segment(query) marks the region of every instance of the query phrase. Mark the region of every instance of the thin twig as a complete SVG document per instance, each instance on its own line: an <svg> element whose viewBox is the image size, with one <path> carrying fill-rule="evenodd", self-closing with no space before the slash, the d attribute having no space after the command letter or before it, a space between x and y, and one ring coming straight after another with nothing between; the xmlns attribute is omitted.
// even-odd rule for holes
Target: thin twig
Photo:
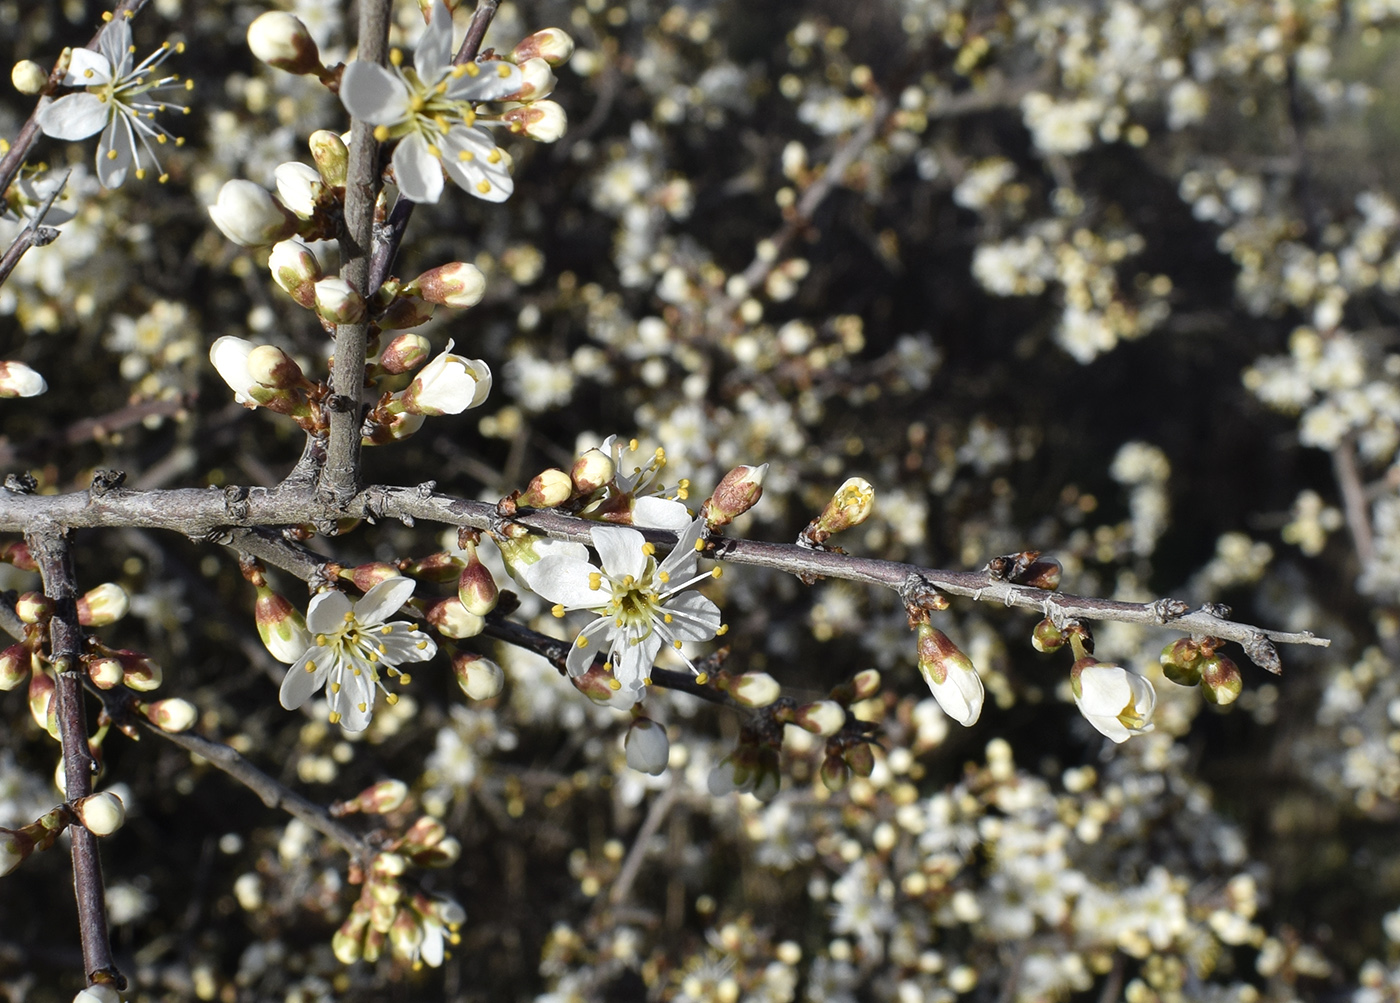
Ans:
<svg viewBox="0 0 1400 1003"><path fill-rule="evenodd" d="M673 779L673 783L654 799L644 820L634 839L633 844L608 895L608 903L613 906L619 906L625 902L639 873L647 852L648 845L669 813L679 794L681 784Z"/></svg>
<svg viewBox="0 0 1400 1003"><path fill-rule="evenodd" d="M187 410L195 402L196 394L184 394L172 399L148 400L126 405L100 417L81 419L62 429L46 434L37 435L19 443L0 438L0 467L7 467L24 458L46 455L56 447L78 445L103 438L113 433L141 423L151 416L171 417Z"/></svg>
<svg viewBox="0 0 1400 1003"><path fill-rule="evenodd" d="M53 525L37 527L26 539L43 578L45 594L56 603L50 625L50 660L55 678L56 713L63 753L66 799L70 804L91 794L96 765L90 753L83 692L82 633L77 620L76 600L78 592L68 541ZM105 909L105 891L95 835L80 824L70 827L75 890L86 983L110 982L123 989L126 982L112 959Z"/></svg>
<svg viewBox="0 0 1400 1003"><path fill-rule="evenodd" d="M470 22L462 44L453 60L454 65L463 65L476 59L485 35L497 12L499 0L479 0Z"/></svg>
<svg viewBox="0 0 1400 1003"><path fill-rule="evenodd" d="M1369 514L1369 508L1356 457L1354 440L1348 436L1332 450L1333 470L1342 498L1345 517L1359 561L1364 569L1370 564L1374 556L1374 541Z"/></svg>
<svg viewBox="0 0 1400 1003"><path fill-rule="evenodd" d="M31 247L48 245L58 238L60 231L51 227L41 225L56 200L66 186L69 175L65 175L64 181L51 193L10 246L0 258L0 285L4 284L22 257Z"/></svg>

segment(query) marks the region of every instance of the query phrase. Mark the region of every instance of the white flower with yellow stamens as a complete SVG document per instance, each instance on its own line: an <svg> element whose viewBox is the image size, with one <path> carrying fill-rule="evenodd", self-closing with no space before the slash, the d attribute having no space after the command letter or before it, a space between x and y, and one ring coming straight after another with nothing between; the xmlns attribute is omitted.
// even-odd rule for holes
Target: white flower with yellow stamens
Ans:
<svg viewBox="0 0 1400 1003"><path fill-rule="evenodd" d="M414 50L414 67L403 67L401 51L392 51L390 68L358 60L347 64L340 84L340 100L353 116L376 126L375 135L382 142L399 140L391 161L402 196L414 202L437 202L443 189L443 169L463 190L491 202L504 201L514 191L505 156L485 129L477 126L475 102L498 101L521 90L523 80L519 68L500 59L453 65L452 18L442 0L435 0L430 21Z"/></svg>
<svg viewBox="0 0 1400 1003"><path fill-rule="evenodd" d="M704 520L695 520L681 533L675 549L659 563L654 556L654 548L637 529L597 526L590 533L601 562L601 570L588 562L565 556L545 557L528 571L530 588L553 604L557 616L569 610L590 610L599 616L579 633L565 661L570 676L584 676L598 652L606 652L611 670L620 687L635 697L649 680L650 670L663 645L671 646L694 669L681 649L682 642L710 640L722 631L719 609L711 600L689 589L719 572L697 572L698 552L696 548L704 531Z"/></svg>
<svg viewBox="0 0 1400 1003"><path fill-rule="evenodd" d="M315 641L290 668L280 690L281 706L290 710L298 708L325 685L332 721L353 732L362 731L369 724L378 688L384 688L379 671L395 676L401 663L429 660L436 652L436 643L415 625L405 621L385 622L388 616L399 610L414 592L415 582L399 575L378 583L354 604L338 590L320 593L310 601L305 625ZM389 703L398 697L388 694Z"/></svg>

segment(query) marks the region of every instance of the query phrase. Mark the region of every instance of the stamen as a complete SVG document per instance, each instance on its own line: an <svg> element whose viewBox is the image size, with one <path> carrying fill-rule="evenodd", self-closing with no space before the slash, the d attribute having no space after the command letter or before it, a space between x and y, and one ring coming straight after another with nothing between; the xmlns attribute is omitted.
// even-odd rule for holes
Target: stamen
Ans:
<svg viewBox="0 0 1400 1003"><path fill-rule="evenodd" d="M566 612L566 611L562 604L555 604L551 609L551 614L557 618L563 618Z"/></svg>
<svg viewBox="0 0 1400 1003"><path fill-rule="evenodd" d="M329 722L332 724L338 724L341 719L341 716L339 712L332 711L329 716Z"/></svg>
<svg viewBox="0 0 1400 1003"><path fill-rule="evenodd" d="M332 694L338 694L341 690L341 684L338 682L333 682L330 686L330 690Z"/></svg>

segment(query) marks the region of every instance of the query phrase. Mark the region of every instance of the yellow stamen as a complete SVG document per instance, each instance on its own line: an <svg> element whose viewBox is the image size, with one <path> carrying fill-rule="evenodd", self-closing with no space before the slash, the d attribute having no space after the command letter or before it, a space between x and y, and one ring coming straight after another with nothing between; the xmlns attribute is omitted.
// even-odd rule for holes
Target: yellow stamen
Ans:
<svg viewBox="0 0 1400 1003"><path fill-rule="evenodd" d="M503 63L497 67L497 72L500 77L504 79L510 77L510 68Z"/></svg>
<svg viewBox="0 0 1400 1003"><path fill-rule="evenodd" d="M655 546L649 542L645 542L643 545L642 550L645 555L650 556L655 555Z"/></svg>
<svg viewBox="0 0 1400 1003"><path fill-rule="evenodd" d="M697 552L703 552L704 548L704 544L703 540L697 539L694 545L694 550Z"/></svg>
<svg viewBox="0 0 1400 1003"><path fill-rule="evenodd" d="M348 623L354 621L354 615L352 611L347 611L343 616L344 622Z"/></svg>
<svg viewBox="0 0 1400 1003"><path fill-rule="evenodd" d="M389 131L387 126L383 125L377 125L374 129L373 134L376 141L381 142L387 141L389 137Z"/></svg>
<svg viewBox="0 0 1400 1003"><path fill-rule="evenodd" d="M475 159L475 154L467 150L462 150L457 154L459 162L468 162Z"/></svg>
<svg viewBox="0 0 1400 1003"><path fill-rule="evenodd" d="M722 624L716 631L716 636L722 636L728 633L729 629L729 624Z"/></svg>
<svg viewBox="0 0 1400 1003"><path fill-rule="evenodd" d="M673 647L677 650L680 650L682 647L682 642L678 639L672 642Z"/></svg>
<svg viewBox="0 0 1400 1003"><path fill-rule="evenodd" d="M586 635L580 634L576 641L576 646L581 649L588 647L589 640Z"/></svg>
<svg viewBox="0 0 1400 1003"><path fill-rule="evenodd" d="M664 622L668 624L672 622L673 618L672 614L666 613L664 616ZM677 646L679 646L679 642L677 642Z"/></svg>
<svg viewBox="0 0 1400 1003"><path fill-rule="evenodd" d="M488 194L492 189L492 187L488 180L482 179L476 186L477 190L482 194Z"/></svg>
<svg viewBox="0 0 1400 1003"><path fill-rule="evenodd" d="M622 687L620 682L614 678L609 680L608 684L610 688L615 691L620 690Z"/></svg>
<svg viewBox="0 0 1400 1003"><path fill-rule="evenodd" d="M407 685L411 683L411 677L409 673L401 673L399 681L401 685Z"/></svg>
<svg viewBox="0 0 1400 1003"><path fill-rule="evenodd" d="M396 705L399 701L399 695L395 693L388 693L385 698L387 703L391 706Z"/></svg>
<svg viewBox="0 0 1400 1003"><path fill-rule="evenodd" d="M329 716L329 720L331 724L336 724L340 722L341 716L338 712L331 712Z"/></svg>
<svg viewBox="0 0 1400 1003"><path fill-rule="evenodd" d="M330 687L330 691L334 694L338 694L341 690L341 684L338 682L333 682Z"/></svg>
<svg viewBox="0 0 1400 1003"><path fill-rule="evenodd" d="M392 625L386 624L380 628L379 633L382 635L388 635L392 633L393 629Z"/></svg>
<svg viewBox="0 0 1400 1003"><path fill-rule="evenodd" d="M711 577L718 579L722 577L723 571L722 567L717 566L711 570Z"/></svg>
<svg viewBox="0 0 1400 1003"><path fill-rule="evenodd" d="M589 573L589 589L596 591L601 589L602 577L600 573L596 572Z"/></svg>
<svg viewBox="0 0 1400 1003"><path fill-rule="evenodd" d="M669 572L659 571L656 576L658 581L664 584L670 582L670 576Z"/></svg>
<svg viewBox="0 0 1400 1003"><path fill-rule="evenodd" d="M367 709L367 705L365 702L361 702L357 705L357 709L363 714Z"/></svg>
<svg viewBox="0 0 1400 1003"><path fill-rule="evenodd" d="M704 672L699 672L696 677L696 683L700 685L705 685L709 680L708 674Z"/></svg>
<svg viewBox="0 0 1400 1003"><path fill-rule="evenodd" d="M389 54L389 60L392 65L396 67L400 66L403 61L403 51L397 48L392 48Z"/></svg>
<svg viewBox="0 0 1400 1003"><path fill-rule="evenodd" d="M495 164L500 163L502 159L502 155L499 150L493 148L487 157L488 162Z"/></svg>
<svg viewBox="0 0 1400 1003"><path fill-rule="evenodd" d="M481 71L479 65L473 62L464 64L464 70L469 76L478 77Z"/></svg>
<svg viewBox="0 0 1400 1003"><path fill-rule="evenodd" d="M562 604L555 604L551 609L551 614L557 618L561 618L564 617L566 611Z"/></svg>
<svg viewBox="0 0 1400 1003"><path fill-rule="evenodd" d="M318 646L326 646L328 642L326 635L322 634L318 634L315 639Z"/></svg>

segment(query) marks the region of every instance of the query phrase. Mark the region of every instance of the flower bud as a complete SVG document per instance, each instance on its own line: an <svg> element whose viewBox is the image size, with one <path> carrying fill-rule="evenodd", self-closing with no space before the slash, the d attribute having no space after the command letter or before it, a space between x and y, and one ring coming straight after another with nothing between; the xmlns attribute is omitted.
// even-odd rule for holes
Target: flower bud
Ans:
<svg viewBox="0 0 1400 1003"><path fill-rule="evenodd" d="M496 607L499 597L499 591L491 571L479 560L474 547L469 550L468 562L458 577L458 597L463 606L470 612L479 616L485 616Z"/></svg>
<svg viewBox="0 0 1400 1003"><path fill-rule="evenodd" d="M387 415L387 420L379 418L367 419L362 428L362 444L367 447L405 440L420 430L426 420L425 416L417 414L403 413Z"/></svg>
<svg viewBox="0 0 1400 1003"><path fill-rule="evenodd" d="M1201 681L1204 658L1200 647L1190 637L1183 637L1165 646L1160 655L1159 660L1166 678L1176 684L1186 686L1198 685Z"/></svg>
<svg viewBox="0 0 1400 1003"><path fill-rule="evenodd" d="M309 309L315 304L315 283L323 277L321 268L310 248L299 239L292 238L274 244L269 259L268 266L274 281L300 305Z"/></svg>
<svg viewBox="0 0 1400 1003"><path fill-rule="evenodd" d="M119 658L109 655L91 656L87 661L87 670L92 683L102 689L111 689L118 685L122 682L124 674L123 664Z"/></svg>
<svg viewBox="0 0 1400 1003"><path fill-rule="evenodd" d="M354 567L341 573L341 577L346 578L352 582L356 588L363 592L367 592L375 586L390 578L401 577L401 572L395 565L384 562L371 562Z"/></svg>
<svg viewBox="0 0 1400 1003"><path fill-rule="evenodd" d="M492 660L470 652L458 652L452 656L452 665L460 687L466 696L473 700L483 701L495 698L502 692L504 684L504 674L501 668Z"/></svg>
<svg viewBox="0 0 1400 1003"><path fill-rule="evenodd" d="M11 77L12 84L19 93L29 96L38 95L48 83L49 73L39 64L31 60L20 60L13 65Z"/></svg>
<svg viewBox="0 0 1400 1003"><path fill-rule="evenodd" d="M405 292L419 297L429 303L462 309L474 306L483 298L486 286L485 275L474 265L461 262L453 262L422 273L403 288Z"/></svg>
<svg viewBox="0 0 1400 1003"><path fill-rule="evenodd" d="M192 704L182 698L171 698L158 701L142 707L143 714L161 730L171 733L178 733L188 730L197 720L197 710Z"/></svg>
<svg viewBox="0 0 1400 1003"><path fill-rule="evenodd" d="M744 465L733 468L720 481L711 497L704 502L701 511L710 529L719 529L753 507L762 496L762 484L769 465L765 463L757 467Z"/></svg>
<svg viewBox="0 0 1400 1003"><path fill-rule="evenodd" d="M574 42L569 34L559 28L546 28L532 34L518 43L512 51L509 58L519 65L533 58L543 58L550 66L559 66L568 60L574 51Z"/></svg>
<svg viewBox="0 0 1400 1003"><path fill-rule="evenodd" d="M233 242L246 247L259 247L271 245L294 234L298 224L297 217L260 186L248 180L236 179L226 182L220 189L215 204L206 206L211 219L224 235Z"/></svg>
<svg viewBox="0 0 1400 1003"><path fill-rule="evenodd" d="M853 689L853 697L856 702L869 699L878 693L881 683L881 676L878 670L872 668L863 670L852 679Z"/></svg>
<svg viewBox="0 0 1400 1003"><path fill-rule="evenodd" d="M267 11L251 22L247 32L248 45L254 56L266 64L293 74L318 74L324 71L316 43L305 25L293 15L279 11Z"/></svg>
<svg viewBox="0 0 1400 1003"><path fill-rule="evenodd" d="M793 723L805 730L821 737L827 737L839 731L846 721L846 710L834 701L822 700L796 708L793 717Z"/></svg>
<svg viewBox="0 0 1400 1003"><path fill-rule="evenodd" d="M570 475L557 468L549 468L534 477L517 501L520 506L541 509L553 508L569 500L573 492L573 484Z"/></svg>
<svg viewBox="0 0 1400 1003"><path fill-rule="evenodd" d="M427 610L426 619L439 633L448 638L463 639L480 635L486 623L481 616L469 612L457 597L438 601Z"/></svg>
<svg viewBox="0 0 1400 1003"><path fill-rule="evenodd" d="M141 653L127 650L123 650L115 653L122 661L123 673L123 685L139 692L149 692L159 688L163 681L163 671L159 665Z"/></svg>
<svg viewBox="0 0 1400 1003"><path fill-rule="evenodd" d="M632 722L625 736L624 743L627 764L632 769L652 775L659 775L668 767L670 746L664 727L645 717L638 717Z"/></svg>
<svg viewBox="0 0 1400 1003"><path fill-rule="evenodd" d="M389 779L375 784L361 792L355 799L340 806L338 811L333 811L337 816L359 812L370 814L385 814L395 811L406 802L409 792L408 785L401 780Z"/></svg>
<svg viewBox="0 0 1400 1003"><path fill-rule="evenodd" d="M1048 617L1038 622L1033 630L1032 637L1032 646L1041 653L1058 651L1066 642L1065 634Z"/></svg>
<svg viewBox="0 0 1400 1003"><path fill-rule="evenodd" d="M129 597L122 587L114 583L105 583L80 596L76 602L78 622L85 626L101 627L117 622L126 615L130 607Z"/></svg>
<svg viewBox="0 0 1400 1003"><path fill-rule="evenodd" d="M75 995L73 1003L121 1003L120 995L113 985L106 983L96 983L80 991Z"/></svg>
<svg viewBox="0 0 1400 1003"><path fill-rule="evenodd" d="M349 282L338 277L327 277L319 280L313 285L315 308L318 315L328 322L335 324L354 324L364 319L366 311L365 301L359 292L352 287Z"/></svg>
<svg viewBox="0 0 1400 1003"><path fill-rule="evenodd" d="M55 607L54 601L41 593L32 591L20 595L16 602L15 611L19 619L26 624L36 624L45 623L52 617Z"/></svg>
<svg viewBox="0 0 1400 1003"><path fill-rule="evenodd" d="M1210 703L1223 706L1234 702L1242 692L1243 682L1240 671L1232 659L1216 654L1202 659L1200 670L1200 688L1203 697Z"/></svg>
<svg viewBox="0 0 1400 1003"><path fill-rule="evenodd" d="M583 675L569 677L572 684L576 689L595 703L605 705L610 703L620 690L612 688L616 680L610 672L595 661Z"/></svg>
<svg viewBox="0 0 1400 1003"><path fill-rule="evenodd" d="M15 643L0 653L0 691L8 691L17 687L26 680L31 666L31 653L25 646Z"/></svg>
<svg viewBox="0 0 1400 1003"><path fill-rule="evenodd" d="M984 700L984 689L981 679L971 661L944 633L925 621L919 625L917 647L919 668L934 697L947 715L966 727L972 726L979 719Z"/></svg>
<svg viewBox="0 0 1400 1003"><path fill-rule="evenodd" d="M420 326L433 317L437 307L416 296L400 293L390 300L387 305L376 311L374 318L375 324L383 331L405 330Z"/></svg>
<svg viewBox="0 0 1400 1003"><path fill-rule="evenodd" d="M1146 679L1120 666L1101 663L1089 656L1075 662L1071 669L1071 684L1076 703L1083 715L1094 728L1116 743L1122 743L1132 736L1152 730L1151 720L1155 707L1155 691Z"/></svg>
<svg viewBox="0 0 1400 1003"><path fill-rule="evenodd" d="M11 541L0 546L0 561L10 564L19 569L29 571L37 571L38 567L26 543L22 541Z"/></svg>
<svg viewBox="0 0 1400 1003"><path fill-rule="evenodd" d="M410 911L405 909L398 913L388 932L389 944L394 955L403 961L411 960L417 956L423 941L423 930Z"/></svg>
<svg viewBox="0 0 1400 1003"><path fill-rule="evenodd" d="M614 462L607 454L596 448L591 448L579 456L573 464L570 475L575 489L580 496L587 496L612 481L616 471Z"/></svg>
<svg viewBox="0 0 1400 1003"><path fill-rule="evenodd" d="M874 488L866 481L858 476L846 480L837 490L819 517L815 521L818 529L828 535L835 534L862 524L872 513L875 495Z"/></svg>
<svg viewBox="0 0 1400 1003"><path fill-rule="evenodd" d="M844 760L856 776L867 778L873 773L875 762L871 746L863 741L848 748L844 754Z"/></svg>
<svg viewBox="0 0 1400 1003"><path fill-rule="evenodd" d="M26 833L6 828L0 828L0 878L10 873L31 854L34 848L34 840Z"/></svg>
<svg viewBox="0 0 1400 1003"><path fill-rule="evenodd" d="M55 739L59 738L56 717L55 693L56 689L53 678L46 671L36 671L31 673L28 695L28 702L32 718L40 728L49 732Z"/></svg>
<svg viewBox="0 0 1400 1003"><path fill-rule="evenodd" d="M719 797L736 791L743 792L751 791L756 783L756 758L750 749L742 747L723 759L711 771L707 779L707 789L712 796Z"/></svg>
<svg viewBox="0 0 1400 1003"><path fill-rule="evenodd" d="M1031 587L1052 591L1058 590L1062 576L1062 567L1059 561L1049 558L1034 561L1017 579L1017 583Z"/></svg>
<svg viewBox="0 0 1400 1003"><path fill-rule="evenodd" d="M508 108L502 115L502 119L508 123L512 132L522 134L539 142L552 143L561 138L567 130L567 116L562 106L553 101L543 100Z"/></svg>
<svg viewBox="0 0 1400 1003"><path fill-rule="evenodd" d="M38 372L22 362L10 361L0 361L0 398L26 398L43 394L48 389L46 381Z"/></svg>
<svg viewBox="0 0 1400 1003"><path fill-rule="evenodd" d="M255 602L255 622L260 638L271 655L284 664L293 664L312 646L313 640L305 625L304 617L289 601L266 586L257 588L257 598Z"/></svg>
<svg viewBox="0 0 1400 1003"><path fill-rule="evenodd" d="M781 687L773 677L764 672L749 672L732 679L728 685L728 693L736 702L746 707L766 707L776 701L781 694Z"/></svg>
<svg viewBox="0 0 1400 1003"><path fill-rule="evenodd" d="M348 167L348 149L338 134L327 130L317 130L310 135L308 142L309 148L323 182L329 187L345 187Z"/></svg>
<svg viewBox="0 0 1400 1003"><path fill-rule="evenodd" d="M522 61L518 64L521 72L522 84L519 90L502 98L501 100L523 102L538 101L548 96L557 87L557 81L548 61L540 56Z"/></svg>
<svg viewBox="0 0 1400 1003"><path fill-rule="evenodd" d="M449 341L446 351L435 358L419 372L413 381L398 399L401 409L413 414L431 415L457 414L484 403L492 386L491 371L484 361L470 359L450 353L454 343Z"/></svg>
<svg viewBox="0 0 1400 1003"><path fill-rule="evenodd" d="M318 203L324 194L325 184L316 168L297 161L281 163L273 172L279 200L301 219L309 219L315 214Z"/></svg>
<svg viewBox="0 0 1400 1003"><path fill-rule="evenodd" d="M404 569L403 574L424 581L440 584L456 581L465 565L465 561L446 551L439 551L409 563Z"/></svg>
<svg viewBox="0 0 1400 1003"><path fill-rule="evenodd" d="M78 800L73 804L73 808L80 822L95 835L100 837L109 835L119 829L125 820L125 810L122 801L116 794L109 792L101 792Z"/></svg>
<svg viewBox="0 0 1400 1003"><path fill-rule="evenodd" d="M334 955L342 964L349 965L353 964L361 958L365 931L368 926L370 917L370 909L362 899L356 901L349 915L333 936L331 944Z"/></svg>
<svg viewBox="0 0 1400 1003"><path fill-rule="evenodd" d="M419 367L428 359L431 349L430 342L422 334L406 333L396 336L381 353L379 360L380 367L388 374L397 375L409 372Z"/></svg>
<svg viewBox="0 0 1400 1003"><path fill-rule="evenodd" d="M447 829L441 821L429 815L419 817L401 838L397 846L406 853L413 854L434 847L447 837ZM390 867L389 855L384 855L386 859L386 867ZM401 868L391 873L399 874L403 872Z"/></svg>

